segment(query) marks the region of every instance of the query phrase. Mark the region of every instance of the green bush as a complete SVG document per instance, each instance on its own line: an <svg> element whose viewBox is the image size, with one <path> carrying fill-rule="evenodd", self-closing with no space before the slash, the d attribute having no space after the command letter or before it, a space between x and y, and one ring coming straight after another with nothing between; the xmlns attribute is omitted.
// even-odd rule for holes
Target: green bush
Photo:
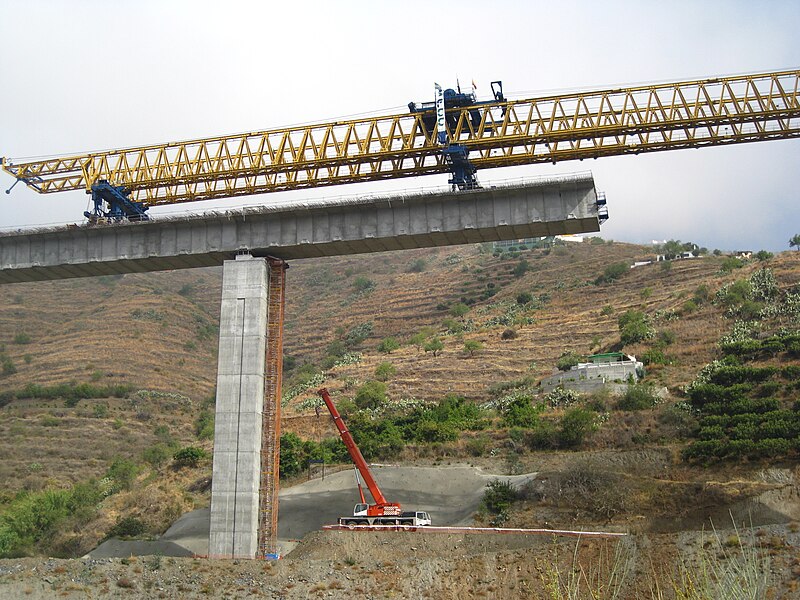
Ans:
<svg viewBox="0 0 800 600"><path fill-rule="evenodd" d="M173 458L174 464L176 468L182 468L187 467L192 468L196 468L202 460L204 460L208 455L204 449L193 446L189 446L180 449L174 453Z"/></svg>
<svg viewBox="0 0 800 600"><path fill-rule="evenodd" d="M196 421L194 429L196 437L200 440L211 440L214 436L214 414L208 411L202 410Z"/></svg>
<svg viewBox="0 0 800 600"><path fill-rule="evenodd" d="M559 424L558 437L559 446L563 448L575 448L581 445L588 434L592 432L596 429L596 415L591 411L576 407L568 410L561 419Z"/></svg>
<svg viewBox="0 0 800 600"><path fill-rule="evenodd" d="M566 351L561 354L557 361L556 366L560 371L569 371L572 367L577 365L581 360L581 356L573 351Z"/></svg>
<svg viewBox="0 0 800 600"><path fill-rule="evenodd" d="M523 292L516 296L516 300L517 304L523 305L532 302L533 298L531 294L527 292Z"/></svg>
<svg viewBox="0 0 800 600"><path fill-rule="evenodd" d="M642 383L628 385L625 394L620 398L616 404L616 409L631 411L651 408L657 404L659 400L654 388L650 385Z"/></svg>
<svg viewBox="0 0 800 600"><path fill-rule="evenodd" d="M526 442L529 448L535 450L545 450L558 448L559 442L559 433L555 425L551 422L547 420L541 419L533 428L529 430L526 438Z"/></svg>
<svg viewBox="0 0 800 600"><path fill-rule="evenodd" d="M449 312L450 315L456 318L460 318L464 316L468 313L470 309L467 305L461 302L450 307Z"/></svg>
<svg viewBox="0 0 800 600"><path fill-rule="evenodd" d="M490 439L484 435L480 435L480 436L468 439L466 442L466 449L469 454L474 457L479 457L485 455L490 445Z"/></svg>
<svg viewBox="0 0 800 600"><path fill-rule="evenodd" d="M24 332L18 332L14 337L14 343L20 345L29 344L31 340L31 336Z"/></svg>
<svg viewBox="0 0 800 600"><path fill-rule="evenodd" d="M524 275L530 269L530 265L528 261L523 259L519 261L519 262L515 267L512 272L514 276L518 278Z"/></svg>
<svg viewBox="0 0 800 600"><path fill-rule="evenodd" d="M629 266L623 262L618 262L607 266L602 274L595 279L595 284L598 285L604 283L610 283L620 278L624 274L629 271Z"/></svg>
<svg viewBox="0 0 800 600"><path fill-rule="evenodd" d="M424 271L426 267L426 262L424 258L418 258L411 263L408 268L408 272L416 273L420 273Z"/></svg>
<svg viewBox="0 0 800 600"><path fill-rule="evenodd" d="M483 344L477 340L466 340L464 343L464 351L468 353L470 356L474 356L475 353L483 348Z"/></svg>
<svg viewBox="0 0 800 600"><path fill-rule="evenodd" d="M628 345L650 339L655 335L648 322L647 316L643 312L634 310L629 310L618 317L618 323L622 345Z"/></svg>
<svg viewBox="0 0 800 600"><path fill-rule="evenodd" d="M725 273L729 273L734 270L741 268L745 265L744 261L734 257L727 257L722 260L720 267L720 270Z"/></svg>
<svg viewBox="0 0 800 600"><path fill-rule="evenodd" d="M396 369L391 363L387 362L381 362L376 368L374 374L376 379L381 382L385 382L392 378L396 373Z"/></svg>
<svg viewBox="0 0 800 600"><path fill-rule="evenodd" d="M170 458L172 454L171 450L166 444L158 443L144 450L142 454L142 459L153 467L153 468L158 469L162 467Z"/></svg>
<svg viewBox="0 0 800 600"><path fill-rule="evenodd" d="M7 376L15 374L17 370L11 358L5 355L3 355L0 359L2 363L1 370L2 368L2 375Z"/></svg>
<svg viewBox="0 0 800 600"><path fill-rule="evenodd" d="M487 484L482 501L482 505L488 512L496 515L509 510L514 502L518 499L519 495L517 491L511 483L507 481L502 481L495 479Z"/></svg>
<svg viewBox="0 0 800 600"><path fill-rule="evenodd" d="M538 424L540 415L542 408L533 404L531 396L520 396L512 400L505 409L503 415L503 422L505 426L512 427L533 428Z"/></svg>
<svg viewBox="0 0 800 600"><path fill-rule="evenodd" d="M114 483L113 487L114 491L125 490L130 489L135 479L138 472L138 467L133 461L123 458L115 458L106 473L106 477L112 479Z"/></svg>
<svg viewBox="0 0 800 600"><path fill-rule="evenodd" d="M433 356L436 357L438 352L444 349L444 343L437 337L432 338L432 339L425 343L424 348L425 353L432 352Z"/></svg>
<svg viewBox="0 0 800 600"><path fill-rule="evenodd" d="M669 360L666 356L662 351L657 349L651 348L646 351L640 356L641 360L644 365L659 364L669 364Z"/></svg>
<svg viewBox="0 0 800 600"><path fill-rule="evenodd" d="M123 539L128 539L138 537L146 532L146 526L144 522L135 517L128 516L123 518L118 518L114 526L113 525L106 534L106 538L116 537Z"/></svg>
<svg viewBox="0 0 800 600"><path fill-rule="evenodd" d="M373 324L371 321L359 324L351 328L344 337L343 343L347 349L353 349L359 345L370 336L373 330Z"/></svg>
<svg viewBox="0 0 800 600"><path fill-rule="evenodd" d="M382 353L389 353L400 348L400 344L396 338L392 337L387 337L382 340L378 346L378 351Z"/></svg>
<svg viewBox="0 0 800 600"><path fill-rule="evenodd" d="M384 405L387 401L386 393L387 387L385 383L378 381L368 381L357 390L354 400L357 407L361 409L374 409Z"/></svg>
<svg viewBox="0 0 800 600"><path fill-rule="evenodd" d="M353 282L352 287L358 291L363 292L371 290L375 287L375 282L363 276L357 276Z"/></svg>

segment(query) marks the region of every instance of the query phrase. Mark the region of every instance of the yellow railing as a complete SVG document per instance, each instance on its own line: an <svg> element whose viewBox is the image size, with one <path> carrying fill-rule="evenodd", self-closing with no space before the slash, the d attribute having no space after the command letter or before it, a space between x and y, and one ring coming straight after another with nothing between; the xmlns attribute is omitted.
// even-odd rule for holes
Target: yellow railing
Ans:
<svg viewBox="0 0 800 600"><path fill-rule="evenodd" d="M445 172L449 171L436 140L436 130L427 130L421 113L407 113L117 150L30 162L16 163L3 159L2 169L42 193L91 188L92 183L102 179L131 189L134 200L156 205ZM469 147L471 162L479 169L616 155L800 137L800 70L786 71L558 95L529 99L489 103L459 110L455 126L448 130L449 139Z"/></svg>

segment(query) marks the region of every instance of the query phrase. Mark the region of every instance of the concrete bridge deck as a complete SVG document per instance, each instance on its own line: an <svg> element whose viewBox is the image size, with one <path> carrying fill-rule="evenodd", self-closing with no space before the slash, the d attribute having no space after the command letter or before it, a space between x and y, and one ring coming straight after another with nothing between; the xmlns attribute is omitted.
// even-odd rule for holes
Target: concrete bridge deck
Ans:
<svg viewBox="0 0 800 600"><path fill-rule="evenodd" d="M481 242L599 231L596 193L591 172L566 176L461 192L441 192L371 198L360 198L250 209L132 223L91 226L69 226L0 234L0 284L221 265L243 251L255 256L274 256L284 260Z"/></svg>

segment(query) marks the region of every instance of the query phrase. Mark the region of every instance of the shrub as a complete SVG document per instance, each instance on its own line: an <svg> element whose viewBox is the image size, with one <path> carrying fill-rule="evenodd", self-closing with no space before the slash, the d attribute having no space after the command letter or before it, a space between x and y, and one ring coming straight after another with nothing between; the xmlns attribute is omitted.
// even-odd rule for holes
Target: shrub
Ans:
<svg viewBox="0 0 800 600"><path fill-rule="evenodd" d="M618 324L620 332L620 337L623 345L629 345L652 338L654 336L654 332L648 323L646 315L642 311L628 310L618 318Z"/></svg>
<svg viewBox="0 0 800 600"><path fill-rule="evenodd" d="M564 389L563 387L557 387L545 396L545 401L547 405L556 408L569 406L581 400L582 396L575 390Z"/></svg>
<svg viewBox="0 0 800 600"><path fill-rule="evenodd" d="M530 269L530 265L528 261L523 259L519 261L519 262L515 267L512 272L514 276L518 278L522 276Z"/></svg>
<svg viewBox="0 0 800 600"><path fill-rule="evenodd" d="M618 279L630 269L627 264L623 262L618 262L607 266L602 274L596 278L595 283L597 285L604 283L610 283Z"/></svg>
<svg viewBox="0 0 800 600"><path fill-rule="evenodd" d="M447 330L448 333L455 334L461 333L465 328L463 323L452 318L447 318L442 323L443 327Z"/></svg>
<svg viewBox="0 0 800 600"><path fill-rule="evenodd" d="M345 336L343 341L346 348L351 349L359 345L370 336L373 330L373 323L370 321L356 325L349 330Z"/></svg>
<svg viewBox="0 0 800 600"><path fill-rule="evenodd" d="M303 471L307 466L307 458L304 453L302 440L294 432L287 432L280 435L280 454L279 477L282 478L295 476Z"/></svg>
<svg viewBox="0 0 800 600"><path fill-rule="evenodd" d="M470 357L474 356L474 353L482 349L483 347L482 343L476 340L467 340L464 344L464 351L468 353Z"/></svg>
<svg viewBox="0 0 800 600"><path fill-rule="evenodd" d="M518 492L510 482L495 479L487 484L483 499L482 504L489 513L496 514L507 512L518 498Z"/></svg>
<svg viewBox="0 0 800 600"><path fill-rule="evenodd" d="M173 458L176 468L181 468L185 467L194 468L198 466L200 462L208 456L207 452L201 448L193 446L189 446L180 449L174 453Z"/></svg>
<svg viewBox="0 0 800 600"><path fill-rule="evenodd" d="M509 427L515 427L532 428L536 426L539 421L539 415L541 412L541 408L533 405L531 396L524 395L514 398L508 405L504 411L503 420L504 424Z"/></svg>
<svg viewBox="0 0 800 600"><path fill-rule="evenodd" d="M21 332L15 335L13 340L15 344L21 345L30 343L31 339L27 333Z"/></svg>
<svg viewBox="0 0 800 600"><path fill-rule="evenodd" d="M480 435L480 436L468 439L466 443L466 451L472 456L476 457L483 456L486 452L489 446L490 442L489 438L484 435Z"/></svg>
<svg viewBox="0 0 800 600"><path fill-rule="evenodd" d="M517 330L511 329L510 328L504 330L501 335L501 339L504 340L508 340L515 339L518 335L516 331Z"/></svg>
<svg viewBox="0 0 800 600"><path fill-rule="evenodd" d="M581 445L587 435L596 429L595 419L596 415L591 411L577 407L568 410L561 419L559 424L558 437L559 446L566 448L574 448Z"/></svg>
<svg viewBox="0 0 800 600"><path fill-rule="evenodd" d="M630 411L641 410L653 407L658 403L659 399L653 387L647 384L640 383L628 385L626 392L616 403L616 409Z"/></svg>
<svg viewBox="0 0 800 600"><path fill-rule="evenodd" d="M666 356L661 350L653 349L647 349L640 357L644 365L659 364L669 364L669 361Z"/></svg>
<svg viewBox="0 0 800 600"><path fill-rule="evenodd" d="M169 447L162 443L158 443L144 450L142 454L142 459L153 467L153 468L158 469L164 465L170 459L171 453Z"/></svg>
<svg viewBox="0 0 800 600"><path fill-rule="evenodd" d="M386 392L387 387L385 383L378 381L368 381L360 387L356 393L354 400L357 407L361 409L372 409L377 408L387 403Z"/></svg>
<svg viewBox="0 0 800 600"><path fill-rule="evenodd" d="M387 337L382 340L378 346L378 351L382 353L390 353L396 349L400 348L400 344L396 338L392 337Z"/></svg>
<svg viewBox="0 0 800 600"><path fill-rule="evenodd" d="M442 351L444 347L443 343L437 336L429 341L424 345L424 352L432 352L433 356L436 357L438 352Z"/></svg>
<svg viewBox="0 0 800 600"><path fill-rule="evenodd" d="M523 305L529 303L533 300L533 296L528 292L524 292L517 295L516 300L517 304Z"/></svg>
<svg viewBox="0 0 800 600"><path fill-rule="evenodd" d="M560 371L569 371L572 367L577 365L580 361L581 357L573 351L567 351L562 353L557 361L556 366Z"/></svg>
<svg viewBox="0 0 800 600"><path fill-rule="evenodd" d="M116 458L112 463L106 473L106 476L114 481L113 491L129 490L138 472L138 467L134 462L128 459L120 458Z"/></svg>
<svg viewBox="0 0 800 600"><path fill-rule="evenodd" d="M558 448L558 431L552 422L542 419L531 429L526 437L526 441L529 447L534 450L544 450Z"/></svg>
<svg viewBox="0 0 800 600"><path fill-rule="evenodd" d="M773 253L763 250L761 250L756 253L755 253L754 257L758 260L763 262L770 259L774 257Z"/></svg>
<svg viewBox="0 0 800 600"><path fill-rule="evenodd" d="M11 358L4 355L2 358L2 374L5 376L16 374L17 370Z"/></svg>
<svg viewBox="0 0 800 600"><path fill-rule="evenodd" d="M454 305L449 309L449 314L454 317L458 318L462 318L464 316L469 312L470 308L462 302Z"/></svg>
<svg viewBox="0 0 800 600"><path fill-rule="evenodd" d="M720 270L724 273L729 273L732 271L743 267L745 263L741 260L737 258L733 257L727 257L722 260L720 267Z"/></svg>
<svg viewBox="0 0 800 600"><path fill-rule="evenodd" d="M426 261L422 258L418 258L411 263L408 268L408 272L416 273L420 273L424 271L426 267Z"/></svg>
<svg viewBox="0 0 800 600"><path fill-rule="evenodd" d="M118 518L114 526L112 526L107 533L106 538L116 537L124 539L137 537L142 535L146 530L146 526L143 521L135 517L128 516L123 518Z"/></svg>
<svg viewBox="0 0 800 600"><path fill-rule="evenodd" d="M195 434L198 439L203 440L209 440L214 438L214 417L213 413L203 410L200 414L195 423Z"/></svg>
<svg viewBox="0 0 800 600"><path fill-rule="evenodd" d="M108 405L104 403L98 403L93 406L93 418L106 418L109 412Z"/></svg>
<svg viewBox="0 0 800 600"><path fill-rule="evenodd" d="M365 292L371 290L375 287L375 282L363 276L359 276L355 278L352 284L353 288L360 292Z"/></svg>
<svg viewBox="0 0 800 600"><path fill-rule="evenodd" d="M387 362L381 362L376 368L374 374L376 379L381 382L385 382L392 378L396 373L396 369L391 363Z"/></svg>

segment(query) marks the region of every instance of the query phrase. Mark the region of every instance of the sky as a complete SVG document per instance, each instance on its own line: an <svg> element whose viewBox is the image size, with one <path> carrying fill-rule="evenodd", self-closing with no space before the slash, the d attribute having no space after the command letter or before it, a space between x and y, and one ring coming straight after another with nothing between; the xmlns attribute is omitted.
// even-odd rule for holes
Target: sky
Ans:
<svg viewBox="0 0 800 600"><path fill-rule="evenodd" d="M468 0L441 2L358 0L307 2L172 0L26 0L22 11L18 1L0 0L0 155L16 159L76 153L259 130L370 113L385 114L406 111L408 102L432 100L434 81L447 85L475 80L479 98L490 98L489 81L502 80L508 97L532 97L547 93L800 68L800 1L552 1ZM788 250L788 240L800 230L800 139L718 147L479 171L482 184L511 178L545 176L592 170L598 191L606 192L611 218L599 233L603 238L634 242L675 239L724 250ZM80 191L40 196L19 184L10 195L0 194L0 229L82 221L89 197ZM446 184L446 174L425 177L174 206L169 211L194 211L323 196L357 195ZM9 188L14 179L1 173L0 188Z"/></svg>

